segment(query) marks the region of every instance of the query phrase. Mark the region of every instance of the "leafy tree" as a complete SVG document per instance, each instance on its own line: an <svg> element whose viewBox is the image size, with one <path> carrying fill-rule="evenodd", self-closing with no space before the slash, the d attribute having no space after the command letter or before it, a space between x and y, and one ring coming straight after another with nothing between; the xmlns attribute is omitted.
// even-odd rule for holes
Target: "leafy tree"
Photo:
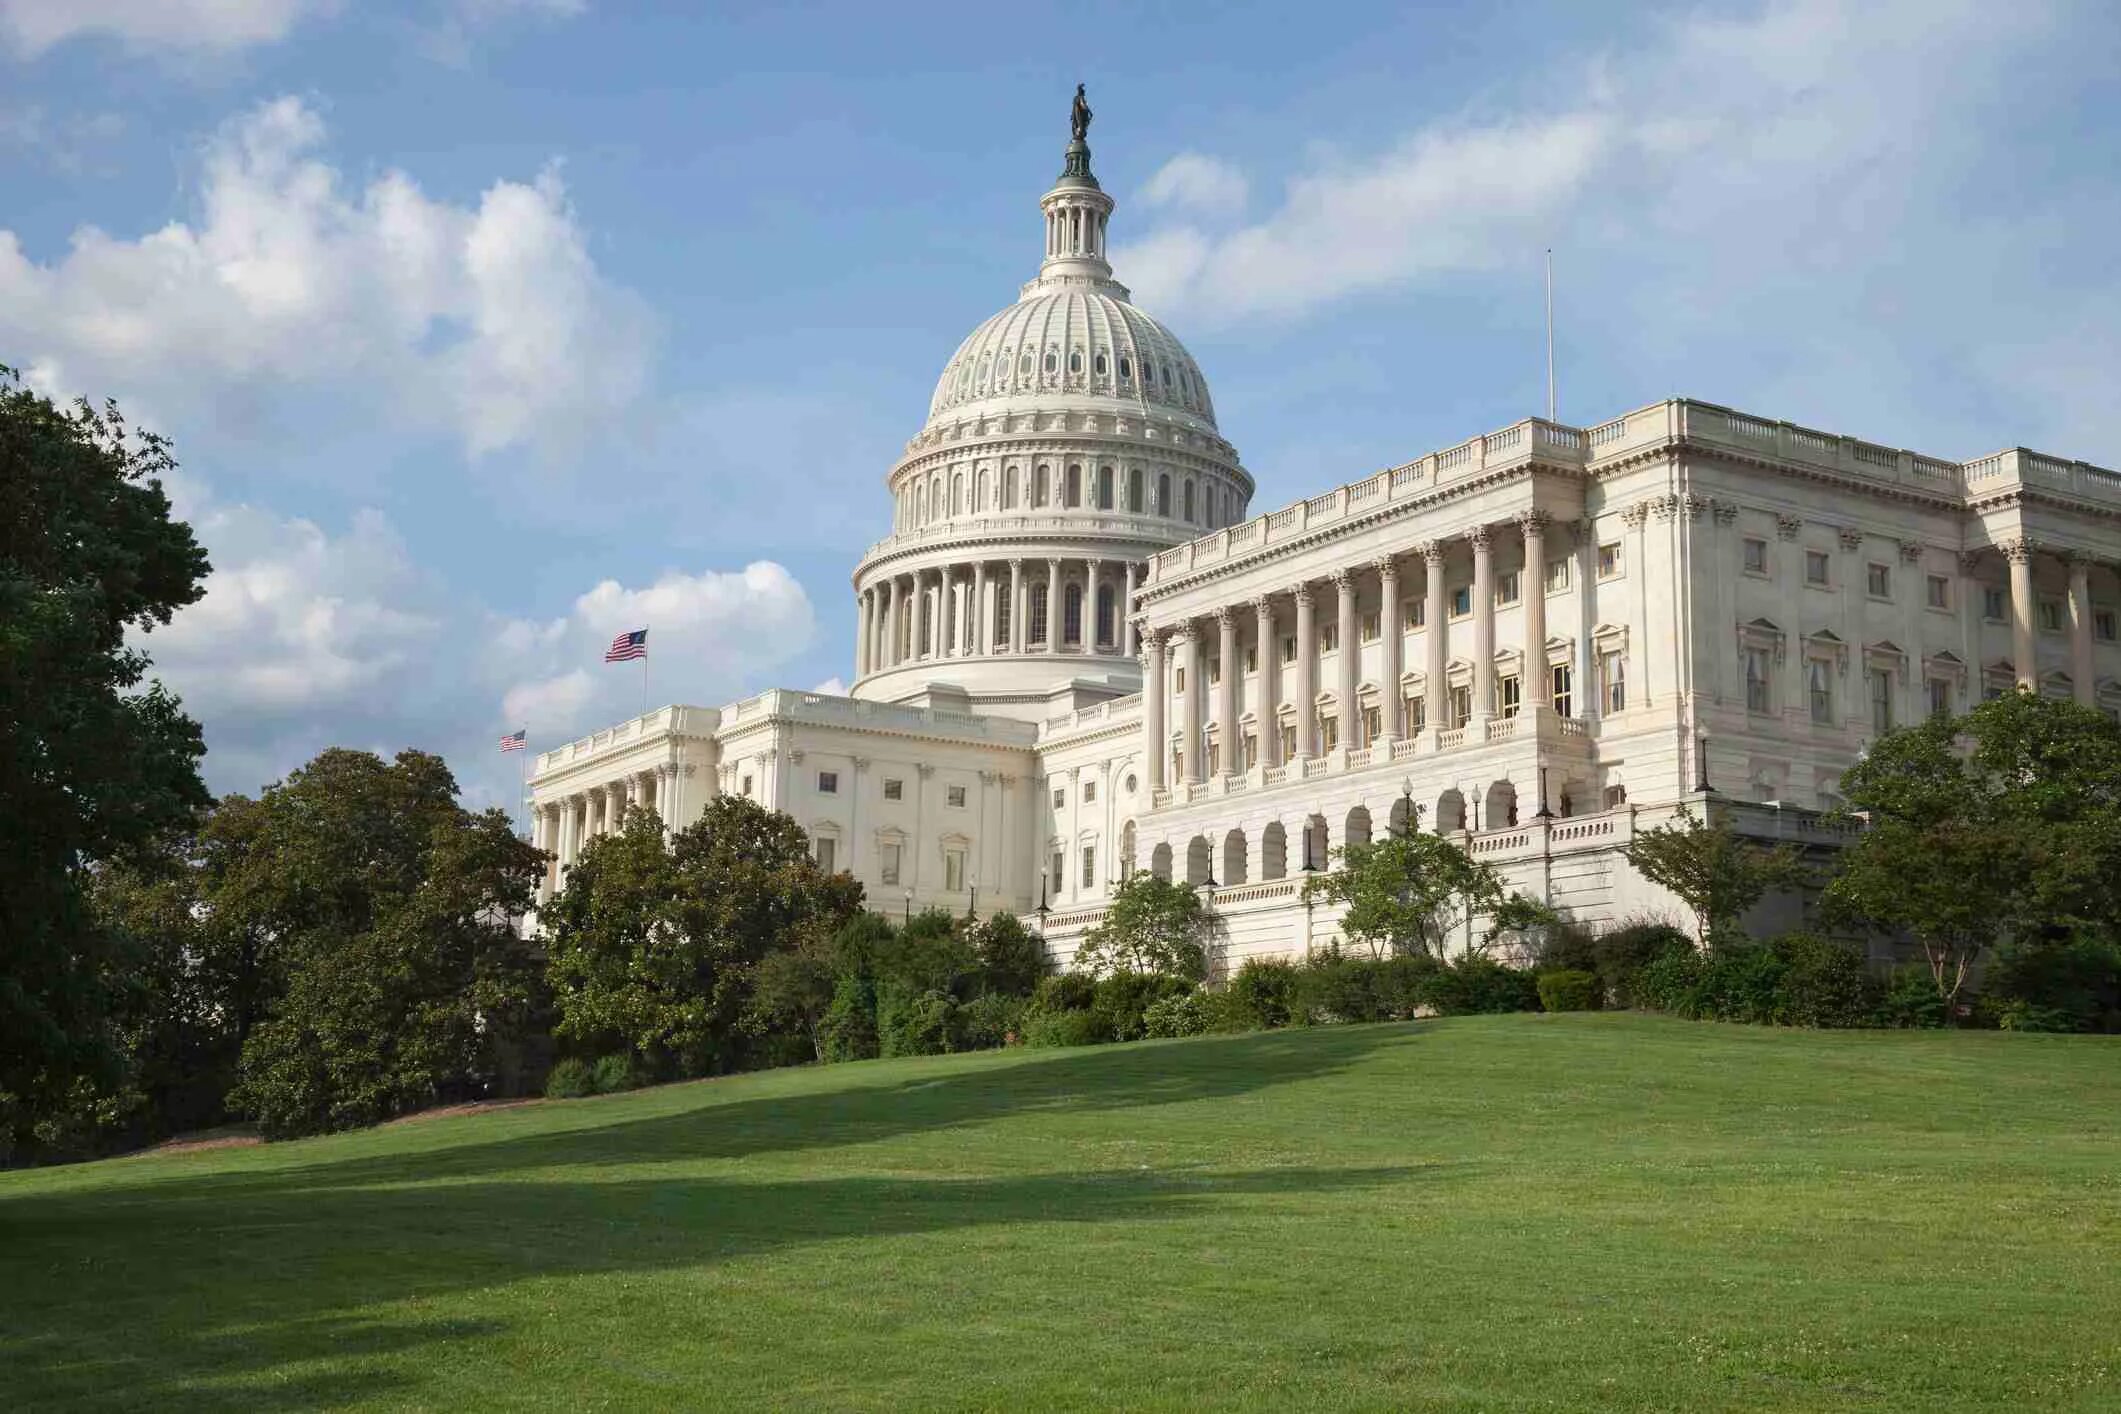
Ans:
<svg viewBox="0 0 2121 1414"><path fill-rule="evenodd" d="M1766 846L1741 838L1724 819L1705 822L1682 808L1679 824L1658 827L1637 835L1623 851L1632 865L1647 878L1676 894L1695 916L1698 945L1706 948L1717 934L1736 927L1738 919L1772 888L1797 886L1805 878L1796 848L1788 845Z"/></svg>
<svg viewBox="0 0 2121 1414"><path fill-rule="evenodd" d="M697 1075L732 1070L749 1062L747 1042L758 1040L754 988L759 967L775 952L794 950L806 938L833 933L860 909L861 887L847 875L824 875L811 856L807 838L793 820L741 797L722 795L711 800L701 819L664 842L662 826L650 812L632 812L620 832L593 841L572 867L568 887L543 910L560 1036L594 1054L623 1046L657 1074ZM801 999L808 980L793 975L798 964L776 964L774 1006Z"/></svg>
<svg viewBox="0 0 2121 1414"><path fill-rule="evenodd" d="M1367 944L1373 956L1423 954L1445 959L1450 938L1469 912L1492 912L1505 903L1500 878L1489 865L1475 861L1453 841L1437 835L1407 830L1367 843L1350 844L1332 851L1341 867L1308 880L1303 888L1306 901L1322 899L1344 905L1341 934Z"/></svg>
<svg viewBox="0 0 2121 1414"><path fill-rule="evenodd" d="M1025 929L1014 915L1000 911L967 926L965 932L979 963L981 987L986 994L1028 998L1040 980L1055 969L1042 939Z"/></svg>
<svg viewBox="0 0 2121 1414"><path fill-rule="evenodd" d="M1207 975L1207 950L1214 924L1195 890L1140 871L1129 876L1116 891L1101 923L1084 937L1075 959L1077 968L1090 972L1126 972L1177 976L1198 982Z"/></svg>
<svg viewBox="0 0 2121 1414"><path fill-rule="evenodd" d="M175 466L166 442L150 434L130 434L116 406L61 408L21 386L13 370L0 367L0 1153L33 1136L38 1126L119 1083L121 1068L113 1015L128 964L87 903L87 875L98 862L127 859L181 828L208 799L196 769L204 748L200 731L158 683L140 690L150 659L125 641L129 630L145 634L200 597L209 564L187 525L174 521L159 478Z"/></svg>

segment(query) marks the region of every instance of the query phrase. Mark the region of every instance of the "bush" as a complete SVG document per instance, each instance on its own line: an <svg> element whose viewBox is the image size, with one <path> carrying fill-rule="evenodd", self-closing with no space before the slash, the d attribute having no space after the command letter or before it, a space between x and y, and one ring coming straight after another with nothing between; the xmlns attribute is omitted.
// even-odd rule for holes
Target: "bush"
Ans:
<svg viewBox="0 0 2121 1414"><path fill-rule="evenodd" d="M1030 1008L1036 1011L1087 1011L1094 1005L1096 993L1096 979L1081 972L1064 972L1045 977L1036 984L1031 995Z"/></svg>
<svg viewBox="0 0 2121 1414"><path fill-rule="evenodd" d="M1214 1010L1204 993L1196 989L1184 993L1172 995L1150 1004L1143 1013L1143 1034L1150 1038L1171 1038L1201 1035L1210 1029Z"/></svg>
<svg viewBox="0 0 2121 1414"><path fill-rule="evenodd" d="M1023 1043L1032 1048L1070 1047L1098 1044L1113 1039L1102 1017L1088 1010L1067 1010L1045 1011L1033 1009L1026 1013L1023 1026Z"/></svg>
<svg viewBox="0 0 2121 1414"><path fill-rule="evenodd" d="M983 991L1018 998L1029 996L1040 981L1055 971L1043 940L1024 929L1012 914L998 913L966 929L978 961Z"/></svg>
<svg viewBox="0 0 2121 1414"><path fill-rule="evenodd" d="M1688 1018L1699 1015L1701 983L1706 964L1700 953L1688 942L1660 953L1636 969L1631 979L1631 994L1636 1005Z"/></svg>
<svg viewBox="0 0 2121 1414"><path fill-rule="evenodd" d="M623 1053L615 1053L598 1058L591 1071L591 1084L596 1094L611 1094L638 1088L642 1081L631 1056Z"/></svg>
<svg viewBox="0 0 2121 1414"><path fill-rule="evenodd" d="M2121 1032L2121 946L2099 939L2075 939L2056 943L2010 944L2002 948L1990 965L1983 984L1983 1010L2009 1029L2097 1032Z"/></svg>
<svg viewBox="0 0 2121 1414"><path fill-rule="evenodd" d="M877 1026L875 990L872 983L858 976L844 975L837 980L832 1001L820 1025L824 1060L829 1063L877 1058L881 1052Z"/></svg>
<svg viewBox="0 0 2121 1414"><path fill-rule="evenodd" d="M1786 969L1780 957L1769 947L1741 941L1717 941L1711 946L1697 991L1694 1014L1701 1018L1750 1023L1773 1023L1783 1020L1783 978Z"/></svg>
<svg viewBox="0 0 2121 1414"><path fill-rule="evenodd" d="M1430 981L1431 1006L1442 1015L1488 1014L1539 1010L1539 1000L1536 979L1531 971L1508 967L1483 957L1464 957L1438 970Z"/></svg>
<svg viewBox="0 0 2121 1414"><path fill-rule="evenodd" d="M1119 972L1096 982L1092 1011L1102 1019L1106 1030L1112 1038L1121 1041L1140 1039L1144 1034L1144 1014L1149 1006L1159 1001L1195 991L1194 983L1185 978L1164 974Z"/></svg>
<svg viewBox="0 0 2121 1414"><path fill-rule="evenodd" d="M1934 979L1925 966L1910 966L1897 969L1887 987L1878 1009L1879 1025L1898 1028L1931 1029L1945 1027L1950 1019L1945 1001L1939 993Z"/></svg>
<svg viewBox="0 0 2121 1414"><path fill-rule="evenodd" d="M1556 969L1537 974L1537 989L1541 1006L1545 1011L1556 1013L1597 1010L1602 999L1602 988L1596 973L1580 969Z"/></svg>
<svg viewBox="0 0 2121 1414"><path fill-rule="evenodd" d="M937 989L915 991L898 983L886 983L878 988L877 1011L877 1034L883 1058L943 1054L958 1050L957 1003L947 992Z"/></svg>
<svg viewBox="0 0 2121 1414"><path fill-rule="evenodd" d="M964 1049L996 1049L1008 1044L1014 1035L1019 1041L1028 1004L1023 997L989 994L960 1005L957 1011L960 1043Z"/></svg>
<svg viewBox="0 0 2121 1414"><path fill-rule="evenodd" d="M1246 960L1222 991L1219 1009L1225 1030L1265 1030L1289 1025L1292 1019L1292 1006L1298 983L1296 966L1286 961L1258 958Z"/></svg>
<svg viewBox="0 0 2121 1414"><path fill-rule="evenodd" d="M546 1097L553 1099L570 1099L586 1097L596 1092L591 1067L587 1062L577 1058L567 1058L556 1063L548 1075L545 1090Z"/></svg>
<svg viewBox="0 0 2121 1414"><path fill-rule="evenodd" d="M1379 987L1380 962L1372 959L1325 955L1313 958L1297 968L1290 1003L1291 1015L1303 1024L1327 1024L1335 1022L1367 1022L1383 1019Z"/></svg>
<svg viewBox="0 0 2121 1414"><path fill-rule="evenodd" d="M1874 1024L1883 990L1862 954L1850 946L1809 932L1794 932L1774 939L1769 945L1783 964L1782 1001L1776 1019L1787 1024L1816 1027L1860 1027Z"/></svg>
<svg viewBox="0 0 2121 1414"><path fill-rule="evenodd" d="M1374 982L1376 1003L1381 1019L1402 1020L1411 1019L1424 1010L1433 1010L1438 976L1444 969L1444 965L1427 954L1402 954L1377 962Z"/></svg>

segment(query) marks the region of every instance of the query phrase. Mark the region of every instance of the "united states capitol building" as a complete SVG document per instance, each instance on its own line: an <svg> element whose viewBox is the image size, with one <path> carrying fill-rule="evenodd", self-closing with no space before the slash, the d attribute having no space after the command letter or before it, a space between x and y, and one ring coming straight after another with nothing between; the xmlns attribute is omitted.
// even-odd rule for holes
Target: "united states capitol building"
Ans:
<svg viewBox="0 0 2121 1414"><path fill-rule="evenodd" d="M1839 777L1881 730L2024 686L2121 715L2121 473L2020 448L1957 462L1682 398L1656 402L1584 428L1531 417L1259 514L1252 477L1220 430L1206 377L1174 333L1132 304L1105 254L1114 202L1093 176L1082 111L1058 181L1039 201L1043 261L1016 301L975 328L945 363L924 424L888 471L888 531L855 566L854 678L847 697L778 689L721 706L669 705L537 756L530 784L534 842L555 856L542 892L561 888L577 851L639 804L682 828L717 791L748 796L799 821L826 867L852 872L878 910L1014 911L1037 923L1064 961L1124 876L1141 869L1208 889L1229 958L1304 951L1333 938L1334 913L1304 905L1301 881L1339 846L1399 827L1444 832L1524 890L1587 922L1677 908L1623 858L1629 839L1714 795L1744 831L1830 847Z"/></svg>

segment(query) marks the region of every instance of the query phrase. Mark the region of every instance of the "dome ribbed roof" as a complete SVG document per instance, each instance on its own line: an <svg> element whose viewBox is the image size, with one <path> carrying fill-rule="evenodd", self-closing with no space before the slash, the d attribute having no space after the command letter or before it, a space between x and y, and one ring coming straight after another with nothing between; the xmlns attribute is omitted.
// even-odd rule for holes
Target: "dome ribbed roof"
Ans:
<svg viewBox="0 0 2121 1414"><path fill-rule="evenodd" d="M930 419L984 402L1050 394L1069 399L1111 399L1142 411L1180 412L1215 428L1212 400L1198 365L1177 338L1155 319L1129 304L1109 281L1099 281L1103 288L1043 288L1036 282L1024 298L985 321L964 340L943 371L931 403Z"/></svg>

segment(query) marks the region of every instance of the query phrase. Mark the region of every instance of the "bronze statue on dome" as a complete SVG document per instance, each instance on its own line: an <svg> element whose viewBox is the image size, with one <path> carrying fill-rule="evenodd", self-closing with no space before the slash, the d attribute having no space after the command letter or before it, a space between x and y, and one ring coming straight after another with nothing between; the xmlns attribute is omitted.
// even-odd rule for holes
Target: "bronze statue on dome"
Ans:
<svg viewBox="0 0 2121 1414"><path fill-rule="evenodd" d="M1078 83L1071 110L1071 133L1074 140L1080 142L1086 139L1087 132L1093 117L1093 113L1086 100L1085 85Z"/></svg>

